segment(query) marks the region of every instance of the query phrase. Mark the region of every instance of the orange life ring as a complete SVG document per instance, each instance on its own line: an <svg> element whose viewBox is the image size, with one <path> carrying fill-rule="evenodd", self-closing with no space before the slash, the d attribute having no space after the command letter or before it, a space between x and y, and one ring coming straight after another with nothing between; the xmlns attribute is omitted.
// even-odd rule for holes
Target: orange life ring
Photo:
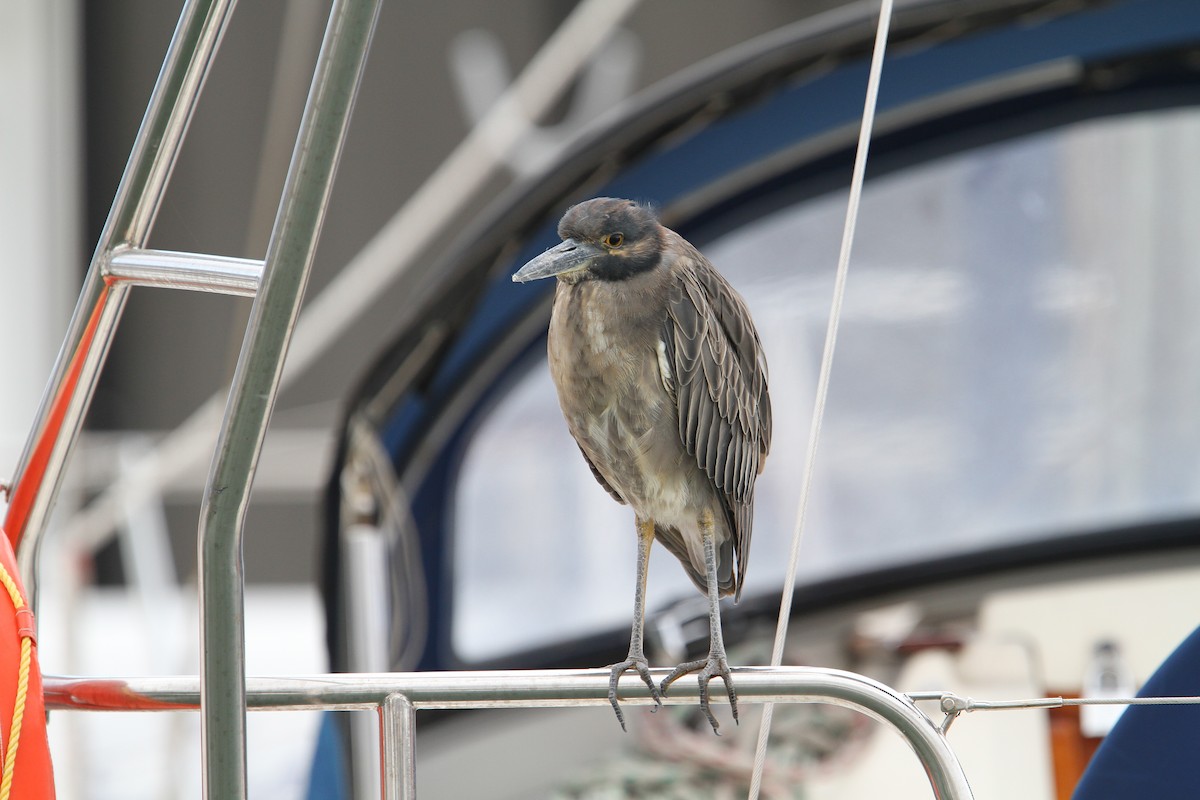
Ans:
<svg viewBox="0 0 1200 800"><path fill-rule="evenodd" d="M14 555L7 536L0 535L0 800L53 800L55 794L40 670L37 663L34 619L21 585Z"/></svg>

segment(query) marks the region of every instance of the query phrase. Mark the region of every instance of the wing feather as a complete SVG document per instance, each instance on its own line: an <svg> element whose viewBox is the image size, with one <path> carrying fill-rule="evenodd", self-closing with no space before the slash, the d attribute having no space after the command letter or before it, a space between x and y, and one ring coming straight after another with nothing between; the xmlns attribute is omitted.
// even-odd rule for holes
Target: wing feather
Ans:
<svg viewBox="0 0 1200 800"><path fill-rule="evenodd" d="M745 303L737 293L699 252L679 239L686 254L676 271L677 279L669 295L668 312L662 334L663 356L671 367L672 387L678 410L678 429L683 445L722 493L727 520L733 533L737 564L735 591L740 595L751 534L754 483L770 449L772 422L765 357Z"/></svg>

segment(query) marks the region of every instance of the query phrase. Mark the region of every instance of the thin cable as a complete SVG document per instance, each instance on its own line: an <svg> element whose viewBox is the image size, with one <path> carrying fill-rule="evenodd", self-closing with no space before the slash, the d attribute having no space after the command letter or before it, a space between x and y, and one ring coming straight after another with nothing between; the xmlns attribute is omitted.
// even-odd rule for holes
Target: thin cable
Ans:
<svg viewBox="0 0 1200 800"><path fill-rule="evenodd" d="M1089 706L1135 705L1200 705L1200 696L1192 695L1178 696L1118 697L1092 697L1066 698L1059 696L1012 700L987 701L960 697L950 692L914 692L905 694L912 702L935 701L942 703L944 712L956 714L983 711L1023 710Z"/></svg>
<svg viewBox="0 0 1200 800"><path fill-rule="evenodd" d="M882 0L854 165L833 295L818 380L812 420L787 572L784 583L770 666L781 666L795 583L801 541L811 490L814 467L826 403L835 347L862 190L893 4L892 0ZM765 702L758 735L748 800L757 800L760 793L767 746L773 714L773 704Z"/></svg>

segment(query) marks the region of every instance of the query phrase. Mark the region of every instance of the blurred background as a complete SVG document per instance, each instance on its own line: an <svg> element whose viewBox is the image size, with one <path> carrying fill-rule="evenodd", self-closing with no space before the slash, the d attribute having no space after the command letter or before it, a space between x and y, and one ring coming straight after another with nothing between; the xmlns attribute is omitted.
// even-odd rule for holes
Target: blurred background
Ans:
<svg viewBox="0 0 1200 800"><path fill-rule="evenodd" d="M662 205L666 220L699 244L749 300L771 361L777 439L759 495L748 597L725 616L738 663L762 663L784 570L872 30L877 3L830 0L663 0L635 3L590 63L511 153L482 157L450 223L435 223L446 161L577 4L566 0L384 4L308 289L306 308L351 267L408 252L405 280L351 287L338 322L279 397L246 524L247 668L251 674L487 666L596 666L622 656L633 580L631 520L597 488L562 426L543 360L547 286L513 288L507 274L553 239L553 224L568 201L614 187ZM1087 692L1101 673L1129 694L1192 628L1200 581L1200 316L1200 173L1200 13L1185 0L910 0L885 74L876 161L866 190L801 574L791 662L859 670L905 690L948 688L995 697ZM53 674L196 673L196 518L212 445L204 436L168 464L146 460L231 379L250 301L141 288L132 291L43 550L40 654ZM5 357L0 406L0 477L15 466L177 19L177 2L0 2L0 327ZM212 68L148 246L258 259L262 258L330 4L325 1L240 3ZM633 714L635 735L620 740L607 708L434 717L420 739L422 797L537 797L612 754L664 741L696 747L679 718ZM61 798L187 798L199 796L198 721L194 715L54 715L51 727ZM1067 798L1087 756L1061 766L1060 755L1096 747L1111 718L1053 745L1054 719L1040 712L955 731L982 797ZM922 796L928 785L902 746L887 751L858 724L800 714L780 723L799 737L796 797L875 797L882 773L893 797ZM320 714L250 715L250 788L254 797L306 797ZM658 558L650 583L652 661L689 645L692 588L670 558ZM706 792L742 786L750 723L694 763ZM365 494L379 564L350 563ZM385 619L355 620L351 604L367 576ZM552 796L599 797L629 763ZM146 465L158 478L124 494L112 482ZM369 746L352 766L360 797L374 766ZM411 240L382 237L406 220ZM78 514L104 497L112 513ZM903 761L908 783L889 778Z"/></svg>
<svg viewBox="0 0 1200 800"><path fill-rule="evenodd" d="M182 5L154 0L88 2L0 0L0 232L5 288L0 294L0 337L7 345L0 413L0 477L12 474ZM228 383L237 357L250 300L143 288L132 292L70 469L44 556L43 667L48 673L195 673L194 610L189 599L194 585L197 517L209 457L203 456L167 484L130 529L71 528L69 543L61 535L73 512ZM424 183L576 4L567 0L456 0L450 3L387 3L380 20L306 297L317 295ZM239 3L209 76L149 242L150 247L254 258L264 253L330 3L319 0ZM312 672L327 668L316 579L321 496L333 459L337 427L351 387L396 332L395 310L406 298L384 291L279 399L247 522L246 563L251 672ZM606 64L592 81L601 91L568 93L548 117L540 146L491 173L482 190L466 198L465 221L518 176L537 168L577 131L626 96L725 48L836 4L834 0L750 0L737 4L670 0L638 5L608 46ZM166 786L189 797L198 781L175 781L166 770L135 778L80 743L110 738L114 724L147 746L197 752L193 721L94 721L90 715L70 737L54 724L62 797L165 797ZM303 783L295 763L308 759L315 724L279 719L259 743L288 732L292 759L276 770L269 758L256 757L251 786L264 796L285 797ZM139 565L153 593L137 600L117 589ZM420 260L436 258L455 231L439 233Z"/></svg>
<svg viewBox="0 0 1200 800"><path fill-rule="evenodd" d="M6 341L23 341L3 399L3 463L15 463L126 160L179 12L178 2L43 3L36 6L10 0L3 3L5 122L2 238L13 274L0 319ZM450 4L389 4L383 9L307 295L315 296L403 205L459 143L510 75L514 77L575 4L564 0L522 0L502 4L457 0ZM264 251L330 4L306 1L239 4L214 64L151 237L152 247L259 259ZM118 448L126 431L154 435L178 425L231 377L250 300L145 290L131 296L86 424L95 444ZM330 436L349 388L395 331L394 310L405 298L384 293L280 399L272 426L291 454L276 481L266 468L260 478L277 489L256 492L247 542L247 571L250 581L296 582L313 576L316 489L326 478L332 453ZM754 0L735 9L714 1L699 15L694 4L682 1L639 4L611 46L619 80L582 105L565 98L548 135L560 143L622 97L723 49L834 4L830 1ZM166 509L177 566L185 574L191 569L197 502L195 491L172 491ZM515 167L500 168L460 215L465 222L513 179ZM82 477L83 491L109 477L115 451L101 450ZM421 259L435 258L455 231L447 229Z"/></svg>

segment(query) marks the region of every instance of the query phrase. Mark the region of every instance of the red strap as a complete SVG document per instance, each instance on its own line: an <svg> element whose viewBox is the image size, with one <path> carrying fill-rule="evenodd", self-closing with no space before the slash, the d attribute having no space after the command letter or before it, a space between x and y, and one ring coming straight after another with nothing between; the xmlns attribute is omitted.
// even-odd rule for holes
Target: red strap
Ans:
<svg viewBox="0 0 1200 800"><path fill-rule="evenodd" d="M32 610L26 606L16 611L17 627L17 632L20 637L32 639L33 644L37 644L36 631L36 623Z"/></svg>

